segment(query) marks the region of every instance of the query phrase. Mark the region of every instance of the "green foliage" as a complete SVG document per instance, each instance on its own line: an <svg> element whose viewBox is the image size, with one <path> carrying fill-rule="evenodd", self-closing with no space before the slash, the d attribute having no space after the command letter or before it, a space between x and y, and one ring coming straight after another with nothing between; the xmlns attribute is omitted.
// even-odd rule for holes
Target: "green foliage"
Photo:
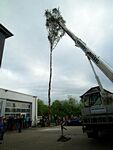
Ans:
<svg viewBox="0 0 113 150"><path fill-rule="evenodd" d="M48 31L48 39L50 43L51 47L51 50L53 50L56 46L59 41L63 36L65 33L65 32L59 24L60 21L61 23L65 24L65 22L63 18L60 13L59 9L53 8L55 9L50 10L46 10L45 12L46 22L46 27Z"/></svg>
<svg viewBox="0 0 113 150"><path fill-rule="evenodd" d="M52 103L51 108L51 112L52 116L55 116L56 115L61 117L66 116L70 116L74 115L72 116L77 116L81 115L81 108L83 107L82 103L75 98L71 96L70 95L67 99L63 100L56 100ZM42 100L39 100L38 103L38 115L40 116L49 114L48 113L48 106L45 104L44 103Z"/></svg>
<svg viewBox="0 0 113 150"><path fill-rule="evenodd" d="M52 115L56 115L61 116L62 106L61 102L59 100L55 100L52 104L51 109Z"/></svg>
<svg viewBox="0 0 113 150"><path fill-rule="evenodd" d="M42 100L38 100L38 116L47 115L48 113L48 106L45 104L44 103Z"/></svg>
<svg viewBox="0 0 113 150"><path fill-rule="evenodd" d="M77 101L74 97L70 96L69 95L68 99L64 100L55 100L52 104L51 108L51 112L53 116L55 115L63 117L64 116L73 116L71 115L76 116L82 115L81 114L81 110L82 106L81 102Z"/></svg>

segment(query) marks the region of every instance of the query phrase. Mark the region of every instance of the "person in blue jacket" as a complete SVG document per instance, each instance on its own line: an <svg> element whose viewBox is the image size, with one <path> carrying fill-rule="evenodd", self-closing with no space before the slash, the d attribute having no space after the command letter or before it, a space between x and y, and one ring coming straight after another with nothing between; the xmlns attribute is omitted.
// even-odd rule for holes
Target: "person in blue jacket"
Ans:
<svg viewBox="0 0 113 150"><path fill-rule="evenodd" d="M2 144L3 139L5 130L4 127L3 117L0 116L0 144Z"/></svg>

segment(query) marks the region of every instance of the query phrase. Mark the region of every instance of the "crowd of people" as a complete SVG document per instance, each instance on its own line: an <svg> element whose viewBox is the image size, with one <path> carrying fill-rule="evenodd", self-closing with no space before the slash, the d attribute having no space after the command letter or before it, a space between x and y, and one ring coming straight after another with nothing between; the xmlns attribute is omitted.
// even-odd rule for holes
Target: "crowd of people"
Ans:
<svg viewBox="0 0 113 150"><path fill-rule="evenodd" d="M41 117L39 124L38 122L38 126L42 127L46 127L50 125L49 117L45 115L43 115L42 118ZM58 125L61 125L61 122L64 121L64 117L55 116L51 118L51 123L55 123L56 127Z"/></svg>
<svg viewBox="0 0 113 150"><path fill-rule="evenodd" d="M4 134L7 130L17 130L17 132L21 133L22 129L28 128L32 126L32 121L30 117L28 116L25 117L24 115L19 115L15 116L1 117L0 118L0 144L1 144L3 140ZM77 117L72 116L60 117L56 115L51 119L51 123L52 121L57 127L57 125L61 125L62 128L65 125L73 125L78 124L78 122L79 118ZM43 115L38 124L38 126L42 127L46 127L50 125L50 121L48 116Z"/></svg>
<svg viewBox="0 0 113 150"><path fill-rule="evenodd" d="M49 120L48 116L45 116L43 115L38 124L38 126L42 127L46 127L49 126Z"/></svg>
<svg viewBox="0 0 113 150"><path fill-rule="evenodd" d="M0 144L1 144L3 140L4 134L7 130L17 130L20 134L21 132L21 130L27 128L31 127L32 123L32 122L31 118L27 116L27 117L20 115L19 115L15 117L14 116L4 117L0 116Z"/></svg>
<svg viewBox="0 0 113 150"><path fill-rule="evenodd" d="M6 130L13 130L17 129L17 131L20 125L22 128L26 128L31 127L31 125L32 121L30 117L26 117L22 115L19 115L15 117L14 116L10 116L6 118L3 118Z"/></svg>
<svg viewBox="0 0 113 150"><path fill-rule="evenodd" d="M51 123L55 124L56 126L61 125L62 121L65 125L72 125L70 124L75 125L76 125L80 123L80 117L75 116L71 115L73 116L68 116L62 117L55 115L56 116L52 116L51 119ZM49 120L48 116L43 115L38 124L38 126L45 127L49 126L50 124L49 125Z"/></svg>

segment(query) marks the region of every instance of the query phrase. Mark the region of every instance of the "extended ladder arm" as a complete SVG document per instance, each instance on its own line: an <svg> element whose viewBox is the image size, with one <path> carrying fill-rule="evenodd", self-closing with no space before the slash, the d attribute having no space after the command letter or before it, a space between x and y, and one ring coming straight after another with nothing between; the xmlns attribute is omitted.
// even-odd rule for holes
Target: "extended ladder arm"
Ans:
<svg viewBox="0 0 113 150"><path fill-rule="evenodd" d="M113 81L113 72L103 61L99 59L100 58L96 56L87 46L83 41L76 36L63 24L59 22L59 24L66 33L74 40L75 44L75 46L79 47L83 50L87 57L91 59L98 67L111 81L112 83Z"/></svg>

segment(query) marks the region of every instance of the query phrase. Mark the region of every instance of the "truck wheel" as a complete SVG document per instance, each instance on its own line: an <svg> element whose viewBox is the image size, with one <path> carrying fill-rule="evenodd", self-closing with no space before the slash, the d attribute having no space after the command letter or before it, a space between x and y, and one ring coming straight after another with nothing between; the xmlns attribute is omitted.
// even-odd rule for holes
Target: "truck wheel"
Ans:
<svg viewBox="0 0 113 150"><path fill-rule="evenodd" d="M98 137L98 136L97 132L87 132L87 134L88 138L92 138L97 139Z"/></svg>
<svg viewBox="0 0 113 150"><path fill-rule="evenodd" d="M94 133L92 132L87 132L88 139L89 138L93 138L94 137Z"/></svg>
<svg viewBox="0 0 113 150"><path fill-rule="evenodd" d="M103 137L103 132L100 130L99 129L97 134L99 138Z"/></svg>

